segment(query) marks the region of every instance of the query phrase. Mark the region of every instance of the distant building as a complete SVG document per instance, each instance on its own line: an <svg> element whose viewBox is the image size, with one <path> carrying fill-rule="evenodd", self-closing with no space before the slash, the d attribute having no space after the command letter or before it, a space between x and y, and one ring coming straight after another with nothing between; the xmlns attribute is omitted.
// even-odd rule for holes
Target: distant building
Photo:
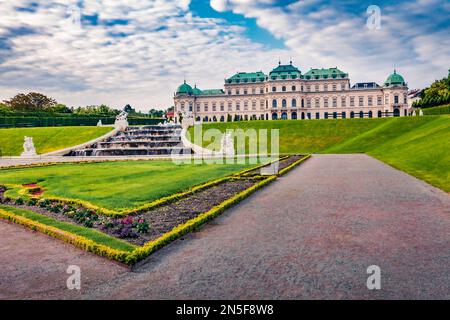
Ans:
<svg viewBox="0 0 450 320"><path fill-rule="evenodd" d="M185 82L179 86L174 96L175 110L175 119L178 120L180 114L188 111L192 113L196 121L211 122L219 122L256 119L263 120L294 119L365 118L395 116L406 116L409 112L407 97L408 89L407 84L402 76L395 71L389 76L382 86L374 82L357 83L351 86L348 74L336 68L323 69L312 69L304 74L290 62L289 66L280 64L267 75L261 71L252 73L240 72L225 80L224 89L214 89L202 90Z"/></svg>

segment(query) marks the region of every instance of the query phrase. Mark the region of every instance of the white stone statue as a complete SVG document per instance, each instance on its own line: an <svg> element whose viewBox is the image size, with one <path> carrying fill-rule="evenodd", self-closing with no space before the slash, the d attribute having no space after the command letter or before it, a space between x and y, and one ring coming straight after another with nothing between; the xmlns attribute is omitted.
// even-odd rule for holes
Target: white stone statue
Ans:
<svg viewBox="0 0 450 320"><path fill-rule="evenodd" d="M194 118L191 112L184 112L182 115L182 124L181 122L182 128L189 128L189 127L194 125Z"/></svg>
<svg viewBox="0 0 450 320"><path fill-rule="evenodd" d="M119 129L124 130L129 126L127 119L128 113L124 111L122 111L117 117L116 115L115 125L114 123L115 128Z"/></svg>
<svg viewBox="0 0 450 320"><path fill-rule="evenodd" d="M419 116L423 116L424 115L422 109L420 109L419 114Z"/></svg>
<svg viewBox="0 0 450 320"><path fill-rule="evenodd" d="M102 127L102 122L100 119L97 124L98 127Z"/></svg>
<svg viewBox="0 0 450 320"><path fill-rule="evenodd" d="M34 138L25 136L24 139L24 143L23 145L24 151L21 155L21 157L36 157L37 155L33 141L33 139Z"/></svg>
<svg viewBox="0 0 450 320"><path fill-rule="evenodd" d="M219 153L222 155L229 157L231 157L235 155L235 152L233 135L230 132L223 135L221 141L221 148Z"/></svg>
<svg viewBox="0 0 450 320"><path fill-rule="evenodd" d="M414 110L413 109L412 116L416 116L416 111Z"/></svg>

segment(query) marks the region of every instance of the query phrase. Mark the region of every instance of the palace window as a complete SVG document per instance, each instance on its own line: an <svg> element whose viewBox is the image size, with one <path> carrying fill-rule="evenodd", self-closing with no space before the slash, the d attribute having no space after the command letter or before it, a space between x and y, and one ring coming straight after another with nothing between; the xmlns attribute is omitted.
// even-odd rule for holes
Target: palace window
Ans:
<svg viewBox="0 0 450 320"><path fill-rule="evenodd" d="M350 107L354 107L355 105L355 98L354 97L350 97Z"/></svg>
<svg viewBox="0 0 450 320"><path fill-rule="evenodd" d="M256 88L252 88L252 94L256 94Z"/></svg>
<svg viewBox="0 0 450 320"><path fill-rule="evenodd" d="M359 99L359 105L361 108L364 104L364 97L360 96Z"/></svg>
<svg viewBox="0 0 450 320"><path fill-rule="evenodd" d="M196 106L196 111L199 112L201 111L200 103L197 103Z"/></svg>
<svg viewBox="0 0 450 320"><path fill-rule="evenodd" d="M303 85L302 84L301 89L302 93L304 89Z"/></svg>
<svg viewBox="0 0 450 320"><path fill-rule="evenodd" d="M398 95L395 95L394 98L394 104L398 104L399 103L399 99Z"/></svg>
<svg viewBox="0 0 450 320"><path fill-rule="evenodd" d="M385 103L386 105L389 104L389 96L387 93L385 96Z"/></svg>
<svg viewBox="0 0 450 320"><path fill-rule="evenodd" d="M382 96L377 96L377 105L382 105Z"/></svg>
<svg viewBox="0 0 450 320"><path fill-rule="evenodd" d="M345 90L345 84L343 83L341 83L340 87L342 91Z"/></svg>
<svg viewBox="0 0 450 320"><path fill-rule="evenodd" d="M224 102L221 102L220 105L220 111L224 111Z"/></svg>
<svg viewBox="0 0 450 320"><path fill-rule="evenodd" d="M296 99L292 99L291 107L292 106L294 108L297 106Z"/></svg>
<svg viewBox="0 0 450 320"><path fill-rule="evenodd" d="M277 108L277 100L275 99L273 100L272 101L272 108Z"/></svg>
<svg viewBox="0 0 450 320"><path fill-rule="evenodd" d="M185 105L185 103L183 102L181 102L180 107L182 108L180 109L184 111Z"/></svg>
<svg viewBox="0 0 450 320"><path fill-rule="evenodd" d="M307 108L311 108L311 99L309 98L306 99L306 104Z"/></svg>
<svg viewBox="0 0 450 320"><path fill-rule="evenodd" d="M334 97L332 99L332 105L333 107L337 107L337 99L338 98Z"/></svg>
<svg viewBox="0 0 450 320"><path fill-rule="evenodd" d="M264 100L261 100L260 103L260 109L263 110L264 110L264 103L265 105Z"/></svg>
<svg viewBox="0 0 450 320"><path fill-rule="evenodd" d="M256 101L252 101L252 110L256 110Z"/></svg>
<svg viewBox="0 0 450 320"><path fill-rule="evenodd" d="M206 101L204 104L204 111L207 112L208 110L208 104Z"/></svg>
<svg viewBox="0 0 450 320"><path fill-rule="evenodd" d="M309 92L311 91L311 88L308 84L306 87L306 91Z"/></svg>
<svg viewBox="0 0 450 320"><path fill-rule="evenodd" d="M296 91L296 86L292 86L292 91Z"/></svg>
<svg viewBox="0 0 450 320"><path fill-rule="evenodd" d="M249 94L248 93L248 92L247 88L244 88L243 93L245 95Z"/></svg>
<svg viewBox="0 0 450 320"><path fill-rule="evenodd" d="M315 91L318 92L319 92L319 85L315 85Z"/></svg>
<svg viewBox="0 0 450 320"><path fill-rule="evenodd" d="M228 102L228 111L232 111L232 102Z"/></svg>
<svg viewBox="0 0 450 320"><path fill-rule="evenodd" d="M332 85L332 90L335 91L337 90L337 85L335 84Z"/></svg>
<svg viewBox="0 0 450 320"><path fill-rule="evenodd" d="M323 89L324 87L324 91L328 91L328 84L324 84Z"/></svg>
<svg viewBox="0 0 450 320"><path fill-rule="evenodd" d="M286 99L283 99L282 102L282 108L286 108L287 106L287 104Z"/></svg>
<svg viewBox="0 0 450 320"><path fill-rule="evenodd" d="M260 94L263 94L264 93L264 89L262 86L260 89Z"/></svg>
<svg viewBox="0 0 450 320"><path fill-rule="evenodd" d="M285 92L286 90L286 86L282 86L282 91Z"/></svg>
<svg viewBox="0 0 450 320"><path fill-rule="evenodd" d="M239 111L240 109L240 102L236 102L236 111Z"/></svg>
<svg viewBox="0 0 450 320"><path fill-rule="evenodd" d="M272 87L272 92L276 92L276 87L274 87L276 86Z"/></svg>
<svg viewBox="0 0 450 320"><path fill-rule="evenodd" d="M229 96L230 94L231 96L232 92L229 88L228 93Z"/></svg>
<svg viewBox="0 0 450 320"><path fill-rule="evenodd" d="M193 102L189 102L189 112L192 112L193 110Z"/></svg>
<svg viewBox="0 0 450 320"><path fill-rule="evenodd" d="M346 97L341 97L341 107L346 107Z"/></svg>
<svg viewBox="0 0 450 320"><path fill-rule="evenodd" d="M368 98L368 106L372 106L373 104L373 98L374 97L370 96Z"/></svg>
<svg viewBox="0 0 450 320"><path fill-rule="evenodd" d="M236 95L239 95L240 94L240 90L238 89L236 89Z"/></svg>
<svg viewBox="0 0 450 320"><path fill-rule="evenodd" d="M248 110L248 101L244 101L244 110Z"/></svg>
<svg viewBox="0 0 450 320"><path fill-rule="evenodd" d="M212 111L217 111L216 103L214 101L212 104Z"/></svg>
<svg viewBox="0 0 450 320"><path fill-rule="evenodd" d="M407 96L405 93L404 98L404 102L406 105L407 101Z"/></svg>
<svg viewBox="0 0 450 320"><path fill-rule="evenodd" d="M325 97L324 100L324 107L327 108L328 106L329 100L328 102L329 98L327 97Z"/></svg>

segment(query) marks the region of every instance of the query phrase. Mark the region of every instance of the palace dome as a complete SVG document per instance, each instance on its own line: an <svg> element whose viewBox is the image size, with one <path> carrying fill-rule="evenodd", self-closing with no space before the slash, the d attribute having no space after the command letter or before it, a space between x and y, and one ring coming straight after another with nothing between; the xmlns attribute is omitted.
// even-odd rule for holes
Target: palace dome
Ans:
<svg viewBox="0 0 450 320"><path fill-rule="evenodd" d="M185 80L184 83L178 87L176 94L179 95L184 95L182 94L188 95L192 95L194 92L193 88L188 84L187 84Z"/></svg>
<svg viewBox="0 0 450 320"><path fill-rule="evenodd" d="M196 84L193 89L193 94L196 95L200 95L202 94L202 90L200 90L200 89L196 87Z"/></svg>
<svg viewBox="0 0 450 320"><path fill-rule="evenodd" d="M406 86L405 80L404 79L401 75L396 73L396 70L394 70L394 73L389 76L385 82L385 86L396 86L394 85Z"/></svg>

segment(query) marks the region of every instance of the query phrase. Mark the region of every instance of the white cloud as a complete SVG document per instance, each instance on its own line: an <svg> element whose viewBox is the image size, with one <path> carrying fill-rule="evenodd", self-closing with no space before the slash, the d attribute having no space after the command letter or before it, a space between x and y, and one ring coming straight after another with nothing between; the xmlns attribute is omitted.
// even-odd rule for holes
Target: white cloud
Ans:
<svg viewBox="0 0 450 320"><path fill-rule="evenodd" d="M184 78L202 88L222 88L224 78L238 71L270 71L279 57L286 62L291 56L304 72L311 67L324 67L337 66L349 73L353 82L361 80L383 82L395 65L413 87L426 85L446 74L450 55L447 30L424 32L408 19L408 15L438 5L434 0L422 1L412 4L382 8L383 18L381 31L371 31L365 28L365 9L358 15L343 12L318 0L298 1L284 8L273 7L274 0L211 0L211 6L218 11L230 10L256 20L258 25L285 42L287 49L269 49L246 38L243 28L220 19L194 17L189 10L189 0L123 0L119 1L101 0L86 0L81 12L92 19L98 14L99 25L92 25L84 18L81 30L67 23L68 7L79 1L33 1L40 3L35 12L17 11L17 7L29 7L31 0L3 1L0 10L0 100L8 98L19 91L39 90L70 105L80 105L104 103L119 107L129 103L141 109L156 107L164 108L171 105L173 93ZM122 20L121 24L107 24L112 20ZM442 4L439 10L449 10ZM128 36L119 38L120 33Z"/></svg>

